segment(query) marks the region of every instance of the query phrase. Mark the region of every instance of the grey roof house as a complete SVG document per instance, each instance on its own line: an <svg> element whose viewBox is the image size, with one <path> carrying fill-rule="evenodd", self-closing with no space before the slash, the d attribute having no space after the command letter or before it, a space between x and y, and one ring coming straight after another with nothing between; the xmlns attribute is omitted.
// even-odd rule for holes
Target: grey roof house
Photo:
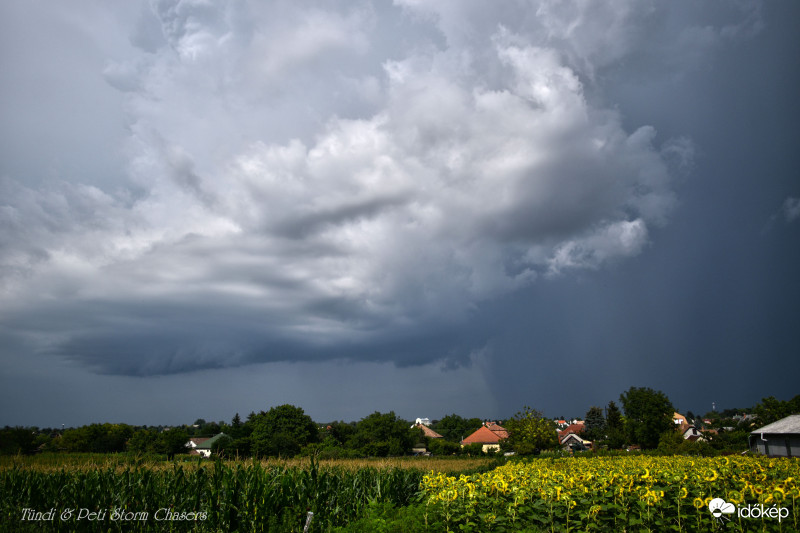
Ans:
<svg viewBox="0 0 800 533"><path fill-rule="evenodd" d="M800 414L789 416L765 426L752 431L749 437L750 449L771 457L800 457Z"/></svg>

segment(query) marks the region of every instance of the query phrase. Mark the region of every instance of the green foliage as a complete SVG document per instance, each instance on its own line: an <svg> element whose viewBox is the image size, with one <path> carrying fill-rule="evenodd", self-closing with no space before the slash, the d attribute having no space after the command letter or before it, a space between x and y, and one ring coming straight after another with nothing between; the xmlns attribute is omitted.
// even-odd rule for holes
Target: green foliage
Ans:
<svg viewBox="0 0 800 533"><path fill-rule="evenodd" d="M536 453L540 450L554 448L558 446L557 432L552 421L546 418L538 411L525 406L523 410L517 413L511 420L507 421L505 426L509 433L508 444L518 455L528 455Z"/></svg>
<svg viewBox="0 0 800 533"><path fill-rule="evenodd" d="M466 419L456 414L452 414L444 417L431 427L448 441L458 443L476 430L481 427L482 421L477 418Z"/></svg>
<svg viewBox="0 0 800 533"><path fill-rule="evenodd" d="M720 451L735 452L741 452L749 449L749 431L744 428L737 428L732 431L721 431L715 435L709 435L710 445L715 449Z"/></svg>
<svg viewBox="0 0 800 533"><path fill-rule="evenodd" d="M195 434L201 436L211 436L216 435L223 431L221 424L212 421L202 424Z"/></svg>
<svg viewBox="0 0 800 533"><path fill-rule="evenodd" d="M622 416L620 411L618 407L614 401L610 401L606 409L606 425L608 429L617 429L622 430L624 426Z"/></svg>
<svg viewBox="0 0 800 533"><path fill-rule="evenodd" d="M436 438L438 439L430 439L427 448L433 455L455 455L461 453L461 447L459 444L442 439Z"/></svg>
<svg viewBox="0 0 800 533"><path fill-rule="evenodd" d="M225 458L235 457L237 450L234 439L231 436L223 434L220 438L213 442L211 446L212 454Z"/></svg>
<svg viewBox="0 0 800 533"><path fill-rule="evenodd" d="M478 443L474 443L463 446L461 449L461 453L465 455L472 456L479 456L484 455L483 448L482 444Z"/></svg>
<svg viewBox="0 0 800 533"><path fill-rule="evenodd" d="M152 453L156 453L156 442L158 438L158 434L155 430L141 429L135 432L129 440L127 444L127 450L132 453L142 455Z"/></svg>
<svg viewBox="0 0 800 533"><path fill-rule="evenodd" d="M213 463L202 462L200 466L174 463L171 468L152 469L145 466L129 465L122 470L116 467L41 472L34 469L10 468L0 470L0 523L3 531L26 531L91 532L108 530L138 532L162 531L189 532L245 531L250 532L301 531L308 511L315 513L310 532L327 531L354 521L372 504L377 510L399 509L411 503L418 492L422 473L416 470L363 468L355 470L332 468L322 469L314 462L307 468L263 467L258 463L228 465L218 461ZM77 516L62 521L58 514L53 521L24 522L20 520L21 509L83 509L106 512L105 521L76 520ZM179 513L202 513L203 518L197 520L157 521L155 514L160 509L162 518L167 510ZM126 521L113 521L109 518L114 509L148 513L146 518ZM396 515L407 521L412 517L399 510Z"/></svg>
<svg viewBox="0 0 800 533"><path fill-rule="evenodd" d="M359 450L363 455L380 457L404 455L410 453L411 449L417 440L419 430L414 431L410 430L410 423L397 417L393 411L388 413L375 412L361 420L357 425L353 434L348 441L350 447Z"/></svg>
<svg viewBox="0 0 800 533"><path fill-rule="evenodd" d="M326 426L324 430L321 432L322 436L323 447L331 448L336 447L343 447L347 445L355 433L356 429L356 423L346 423L342 421L336 421Z"/></svg>
<svg viewBox="0 0 800 533"><path fill-rule="evenodd" d="M301 408L286 404L271 408L268 412L257 415L250 421L254 429L250 437L251 454L258 457L273 456L291 457L298 454L305 445L319 440L318 430L312 419Z"/></svg>
<svg viewBox="0 0 800 533"><path fill-rule="evenodd" d="M602 408L594 406L587 411L585 416L585 420L583 436L588 439L594 442L605 440L606 434L606 422Z"/></svg>
<svg viewBox="0 0 800 533"><path fill-rule="evenodd" d="M185 446L189 439L187 431L182 428L171 428L158 434L155 442L154 447L156 453L164 454L171 458L176 454L184 453L188 452Z"/></svg>
<svg viewBox="0 0 800 533"><path fill-rule="evenodd" d="M33 428L13 427L5 426L0 432L0 454L6 455L21 454L29 454L35 452L37 445L37 433Z"/></svg>
<svg viewBox="0 0 800 533"><path fill-rule="evenodd" d="M699 441L691 441L685 438L678 432L671 430L662 434L656 450L659 454L666 455L684 455L707 456L714 456L720 453L707 442Z"/></svg>
<svg viewBox="0 0 800 533"><path fill-rule="evenodd" d="M427 523L437 524L448 531L478 532L487 531L520 532L627 532L760 531L779 532L800 531L800 515L796 504L800 489L797 481L800 471L797 461L759 457L660 457L637 454L599 457L593 453L571 457L513 460L485 474L455 477L433 472L423 478L422 487ZM718 522L709 510L709 502L720 494L736 505L763 505L763 509L785 506L782 521L772 518L738 520L734 517L726 524Z"/></svg>
<svg viewBox="0 0 800 533"><path fill-rule="evenodd" d="M621 413L615 402L610 401L606 409L606 436L605 445L611 450L623 448L626 440L623 421Z"/></svg>
<svg viewBox="0 0 800 533"><path fill-rule="evenodd" d="M440 524L427 522L427 506L420 504L413 504L403 507L399 507L391 503L370 503L366 508L363 516L343 527L331 529L332 533L408 533L444 531L444 527Z"/></svg>
<svg viewBox="0 0 800 533"><path fill-rule="evenodd" d="M661 436L664 432L674 429L674 424L672 420L674 408L670 401L664 393L650 388L642 388L632 387L619 397L626 415L627 435L631 442L638 444L644 449L652 449L657 447Z"/></svg>
<svg viewBox="0 0 800 533"><path fill-rule="evenodd" d="M797 395L788 401L781 401L772 396L762 399L762 401L754 407L753 411L758 420L758 426L762 427L793 414L800 414L800 395Z"/></svg>
<svg viewBox="0 0 800 533"><path fill-rule="evenodd" d="M66 430L60 439L59 446L69 452L112 453L125 451L126 442L134 433L133 427L125 424L93 424L73 429Z"/></svg>

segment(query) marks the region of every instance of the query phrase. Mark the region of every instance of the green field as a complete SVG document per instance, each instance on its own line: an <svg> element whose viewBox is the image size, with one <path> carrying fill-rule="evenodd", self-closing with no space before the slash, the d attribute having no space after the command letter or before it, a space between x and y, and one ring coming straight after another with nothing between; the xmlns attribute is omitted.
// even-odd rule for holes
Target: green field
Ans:
<svg viewBox="0 0 800 533"><path fill-rule="evenodd" d="M368 508L385 510L407 506L419 498L420 481L426 471L457 473L487 470L497 463L485 458L433 458L359 459L318 462L311 459L257 461L147 460L126 455L54 454L29 457L3 457L0 461L0 522L4 531L302 531L310 511L314 514L308 531L329 531L349 523L364 515Z"/></svg>
<svg viewBox="0 0 800 533"><path fill-rule="evenodd" d="M249 531L300 532L312 512L308 532L514 532L621 531L632 532L755 531L800 532L800 460L750 456L704 457L635 455L554 457L509 460L481 458L426 458L356 459L319 462L310 458L266 461L146 460L126 455L64 454L0 458L0 523L3 531ZM736 507L717 517L711 513L717 497Z"/></svg>

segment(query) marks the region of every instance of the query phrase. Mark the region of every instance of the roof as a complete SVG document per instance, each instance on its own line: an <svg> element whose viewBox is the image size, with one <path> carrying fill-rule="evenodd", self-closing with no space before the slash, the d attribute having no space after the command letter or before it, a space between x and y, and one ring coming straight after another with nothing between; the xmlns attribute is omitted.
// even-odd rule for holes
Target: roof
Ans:
<svg viewBox="0 0 800 533"><path fill-rule="evenodd" d="M591 444L591 441L582 438L575 433L571 432L562 438L558 439L561 445L565 445L569 443L569 441L573 441L578 442L582 444Z"/></svg>
<svg viewBox="0 0 800 533"><path fill-rule="evenodd" d="M209 439L211 437L193 437L189 439L189 443L193 443L196 447L198 446Z"/></svg>
<svg viewBox="0 0 800 533"><path fill-rule="evenodd" d="M213 444L220 440L221 438L227 436L223 433L220 433L212 437L206 439L201 443L196 446L196 449L206 449L210 450L212 448Z"/></svg>
<svg viewBox="0 0 800 533"><path fill-rule="evenodd" d="M487 426L482 426L477 430L460 442L462 445L475 444L497 444L501 440L508 438L509 435L507 430L494 423Z"/></svg>
<svg viewBox="0 0 800 533"><path fill-rule="evenodd" d="M422 430L425 437L432 438L443 438L443 436L434 431L425 425L420 423L413 426Z"/></svg>
<svg viewBox="0 0 800 533"><path fill-rule="evenodd" d="M558 434L559 440L563 438L567 435L571 433L578 434L582 433L585 429L585 423L575 423L577 424L572 424L568 426L557 432Z"/></svg>
<svg viewBox="0 0 800 533"><path fill-rule="evenodd" d="M774 434L800 434L800 414L795 414L784 418L751 432L751 434L769 433Z"/></svg>

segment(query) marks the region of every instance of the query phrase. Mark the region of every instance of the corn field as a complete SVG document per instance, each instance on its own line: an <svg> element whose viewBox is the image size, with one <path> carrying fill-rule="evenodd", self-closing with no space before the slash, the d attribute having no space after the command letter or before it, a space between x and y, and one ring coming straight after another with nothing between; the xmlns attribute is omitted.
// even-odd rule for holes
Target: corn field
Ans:
<svg viewBox="0 0 800 533"><path fill-rule="evenodd" d="M0 469L0 528L4 531L98 531L254 531L302 531L310 511L313 515L308 532L326 531L335 526L340 526L357 517L370 502L387 502L400 506L407 505L418 493L423 472L412 468L367 468L350 469L336 466L321 468L315 460L306 467L252 463L216 462L172 463L162 469L123 462L89 468L32 468L14 464Z"/></svg>

